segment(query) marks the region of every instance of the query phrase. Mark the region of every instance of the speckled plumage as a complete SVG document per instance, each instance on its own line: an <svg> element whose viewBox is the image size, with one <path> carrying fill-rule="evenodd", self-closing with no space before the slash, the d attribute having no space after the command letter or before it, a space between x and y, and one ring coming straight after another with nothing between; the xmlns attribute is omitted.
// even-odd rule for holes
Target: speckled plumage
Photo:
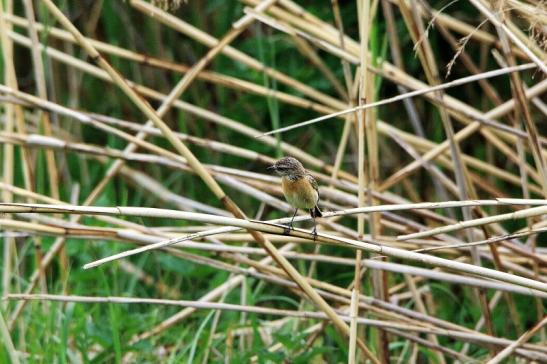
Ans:
<svg viewBox="0 0 547 364"><path fill-rule="evenodd" d="M322 216L321 212L317 206L319 199L318 185L313 176L307 172L301 163L297 159L290 157L284 157L278 161L269 168L282 177L282 190L287 202L297 209L303 209L308 210L313 218Z"/></svg>

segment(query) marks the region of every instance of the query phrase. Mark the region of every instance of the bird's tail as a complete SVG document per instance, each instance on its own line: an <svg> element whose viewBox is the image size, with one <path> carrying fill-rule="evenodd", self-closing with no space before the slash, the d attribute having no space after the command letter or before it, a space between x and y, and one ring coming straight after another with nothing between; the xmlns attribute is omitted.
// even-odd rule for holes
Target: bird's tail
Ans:
<svg viewBox="0 0 547 364"><path fill-rule="evenodd" d="M323 216L320 210L317 205L315 207L310 210L310 213L311 217L315 218Z"/></svg>

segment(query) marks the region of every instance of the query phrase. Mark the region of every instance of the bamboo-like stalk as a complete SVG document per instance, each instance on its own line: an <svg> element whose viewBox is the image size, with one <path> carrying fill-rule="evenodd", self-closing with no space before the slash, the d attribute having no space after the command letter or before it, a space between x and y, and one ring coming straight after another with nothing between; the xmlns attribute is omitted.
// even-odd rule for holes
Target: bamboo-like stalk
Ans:
<svg viewBox="0 0 547 364"><path fill-rule="evenodd" d="M278 71L264 65L260 62L232 47L228 46L221 52L251 68L261 71L280 82L286 84L319 101L327 105L335 105L340 104L338 100L322 93ZM168 26L180 32L189 36L203 44L209 47L213 47L218 43L217 39L174 16L165 12L158 8L142 0L131 0L129 4L138 10L154 18ZM258 2L252 5L256 6Z"/></svg>
<svg viewBox="0 0 547 364"><path fill-rule="evenodd" d="M525 333L517 340L513 343L505 348L505 349L501 351L494 357L487 362L487 364L498 364L502 362L516 350L523 343L527 341L537 333L541 329L547 324L547 316L546 316L533 327Z"/></svg>
<svg viewBox="0 0 547 364"><path fill-rule="evenodd" d="M420 238L459 230L471 227L479 226L508 220L539 216L547 213L547 207L542 206L521 210L517 212L492 216L476 219L458 222L457 224L449 225L421 232L411 234L403 235L397 237L398 240L405 240L413 238Z"/></svg>
<svg viewBox="0 0 547 364"><path fill-rule="evenodd" d="M283 225L250 221L242 219L170 210L130 207L117 207L113 208L63 205L17 204L0 204L0 212L14 213L31 212L68 213L136 216L157 217L168 217L174 219L185 219L203 222L236 226L247 229L280 234L286 233ZM384 246L380 246L326 234L318 233L317 240L353 247L376 253L394 257L421 261L425 263L456 270L540 290L547 292L547 284L535 281L510 274L495 271L486 268L470 265L435 257ZM311 233L298 229L291 232L287 235L313 238ZM164 247L181 241L176 239L162 242ZM157 246L150 245L143 250L150 250L158 247ZM547 207L541 206L536 208L532 213L536 213L538 209L543 209ZM521 210L529 214L529 210ZM129 254L121 253L124 257ZM111 256L109 260L117 256ZM138 252L143 249L139 247Z"/></svg>
<svg viewBox="0 0 547 364"><path fill-rule="evenodd" d="M428 314L424 303L421 297L421 295L418 291L415 283L411 276L405 273L405 280L411 292L414 299L414 304L418 311L424 314ZM439 346L439 343L435 335L428 335L428 340L436 346ZM440 363L446 363L445 358L440 351L437 356Z"/></svg>
<svg viewBox="0 0 547 364"><path fill-rule="evenodd" d="M13 86L15 74L13 67L13 48L11 43L7 37L7 30L5 22L3 21L4 7L3 2L0 2L0 39L2 47L4 70L4 79ZM15 244L15 239L9 236L4 238L3 255L2 286L2 291L8 294L11 290L11 280L12 270L13 252ZM4 183L13 184L14 178L14 146L10 144L3 144L3 172L2 174ZM15 111L13 105L7 105L5 109L5 115L6 119L4 129L8 133L12 132L15 128ZM8 202L12 201L12 194L8 191L2 191L2 197L4 201ZM6 307L6 302L1 306Z"/></svg>
<svg viewBox="0 0 547 364"><path fill-rule="evenodd" d="M490 78L512 73L537 68L534 64L529 63L522 65L502 68L498 70L484 72L476 75L468 76L452 81L419 89L388 98L378 101L365 103L361 105L339 111L285 127L269 131L260 135L260 137L281 133L298 128L310 125L334 118L353 113L362 110L370 109L422 95L433 93L469 83L476 82ZM493 121L488 124L498 127L501 130L514 132L513 128L504 126ZM525 133L517 132L520 137L525 137Z"/></svg>
<svg viewBox="0 0 547 364"><path fill-rule="evenodd" d="M174 106L185 111L232 129L247 136L254 137L260 133L260 132L248 126L225 117L184 102L176 99ZM70 57L49 47L43 50L49 55L63 62L67 63L93 75L105 80L110 81L108 74L100 69ZM332 172L333 168L321 160L289 144L282 142L281 146L284 152L288 154L293 155L299 159L316 167L323 169L328 172ZM131 83L139 92L148 97L159 100L164 100L165 96L155 90ZM340 178L351 180L357 180L353 176L344 171L339 171ZM266 144L272 146L276 145L275 138L261 138L260 140ZM24 38L14 34L9 35L16 40L25 44ZM298 104L303 105L308 104L307 100L299 99ZM42 105L42 101L34 99L33 104ZM276 93L271 95L275 97Z"/></svg>
<svg viewBox="0 0 547 364"><path fill-rule="evenodd" d="M388 125L382 123L381 121L379 125L380 127L380 131L382 131L386 129L384 128ZM456 138L458 135L459 134L456 134ZM292 150L293 152L295 151L293 150ZM517 181L517 179L514 180ZM470 134L465 134L468 135ZM299 156L302 157L304 156ZM307 160L307 155L306 158ZM255 133L254 135L256 135ZM49 52L49 49L48 50Z"/></svg>
<svg viewBox="0 0 547 364"><path fill-rule="evenodd" d="M283 92L264 87L245 80L209 71L202 71L196 76L199 79L232 88L264 96L271 96L289 104L305 108L322 113L328 113L333 112L332 108L323 105L306 99ZM99 51L145 65L148 65L169 71L179 73L187 73L190 67L171 62L132 51L87 37L86 39L90 41ZM69 32L53 27L47 27L48 35L70 42L74 42L74 39ZM17 33L10 32L9 36L14 39L17 43L30 47L32 43L25 37ZM25 20L16 16L5 16L6 20L20 26L26 27L29 24ZM44 52L58 56L60 55L59 51L53 48L49 47ZM46 28L42 25L38 23L36 26L38 31L44 32ZM44 49L40 44L36 46L39 49Z"/></svg>
<svg viewBox="0 0 547 364"><path fill-rule="evenodd" d="M419 166L419 162L413 162L399 170L393 175L386 179L380 187L380 190L384 190L390 187L397 182L403 177L407 176ZM476 131L480 126L480 122L473 122L453 135L456 142L460 142L463 138L467 137ZM445 151L449 144L446 140L435 148L431 149L429 152L422 156L423 159L427 161ZM499 106L484 115L487 116L496 114L503 109L505 105L509 103L513 104L514 99L509 101L509 102ZM536 85L536 91L543 92L547 87L547 81L543 81ZM527 98L535 96L529 89L527 94Z"/></svg>
<svg viewBox="0 0 547 364"><path fill-rule="evenodd" d="M304 311L298 311L284 310L251 306L244 306L222 303L211 303L196 301L172 300L128 297L120 297L110 296L104 297L49 295L36 294L32 295L18 294L11 294L5 297L10 300L47 300L63 302L92 303L145 304L173 305L174 306L207 309L214 309L244 311L252 313L299 317L304 318L326 319L327 318L323 313ZM412 331L420 333L433 333L472 340L479 340L494 343L497 345L514 345L516 342L506 339L498 339L490 341L487 336L483 334L477 335L470 335L469 333L453 330L440 330L418 326L380 320L358 318L357 323L373 326ZM351 318L346 315L340 315L344 321L349 322Z"/></svg>
<svg viewBox="0 0 547 364"><path fill-rule="evenodd" d="M486 5L485 3L479 0L471 0L471 3L491 22L498 27L500 27L516 46L524 53L547 75L547 66L544 61L539 58L515 35L513 31L508 28L505 24L500 21Z"/></svg>
<svg viewBox="0 0 547 364"><path fill-rule="evenodd" d="M533 122L528 103L524 94L524 90L522 83L518 74L512 74L511 77L513 95L518 104L519 108L518 110L523 114L523 118L528 134L529 142L538 172L541 176L541 184L543 188L544 196L547 196L547 167L541 154L541 146L539 145L538 132L535 123ZM502 48L509 65L514 65L515 61L506 36L508 30L504 29L505 21L501 19L501 25L496 23L496 28L502 44ZM473 4L477 7L477 2ZM543 71L547 70L547 66Z"/></svg>
<svg viewBox="0 0 547 364"><path fill-rule="evenodd" d="M352 291L350 311L350 331L349 344L348 353L349 351L348 360L348 364L356 364L356 353L357 331L358 305L358 293L355 287Z"/></svg>

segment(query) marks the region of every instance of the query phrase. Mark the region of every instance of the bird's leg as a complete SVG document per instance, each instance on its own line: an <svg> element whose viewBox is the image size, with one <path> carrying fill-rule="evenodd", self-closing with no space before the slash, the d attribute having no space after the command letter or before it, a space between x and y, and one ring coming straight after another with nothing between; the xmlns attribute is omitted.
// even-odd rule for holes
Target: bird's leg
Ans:
<svg viewBox="0 0 547 364"><path fill-rule="evenodd" d="M313 217L314 229L313 227L312 233L313 237L313 241L315 242L317 238L317 228L315 215L311 216Z"/></svg>
<svg viewBox="0 0 547 364"><path fill-rule="evenodd" d="M293 222L296 215L298 211L298 208L296 208L291 220L287 228L285 229L284 234L287 235L289 234L291 230L294 230L293 226Z"/></svg>

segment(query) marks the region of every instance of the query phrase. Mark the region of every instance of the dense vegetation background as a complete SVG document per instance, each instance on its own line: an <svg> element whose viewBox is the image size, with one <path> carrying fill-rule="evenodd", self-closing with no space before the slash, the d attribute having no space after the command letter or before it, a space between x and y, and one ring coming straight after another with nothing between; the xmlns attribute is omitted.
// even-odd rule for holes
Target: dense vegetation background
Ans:
<svg viewBox="0 0 547 364"><path fill-rule="evenodd" d="M545 74L536 61L545 63L547 15L545 1L363 1L360 7L368 9L368 57L363 61L358 8L356 2L278 0L263 15L257 14L248 27L229 43L233 50L216 55L161 119L184 142L226 193L250 219L267 220L290 216L292 209L284 203L278 180L265 170L274 159L287 155L298 157L319 181L324 212L359 207L359 190L364 191L365 206L472 199L490 200L490 205L463 212L461 208L368 213L361 232L356 215L321 220L320 232L408 250L490 239L512 233L523 233L472 249L459 247L423 253L452 260L482 266L546 283L545 210L536 210L526 217L400 242L394 237L466 220L526 210L546 197L546 106L544 102ZM66 296L115 296L196 301L215 292L212 302L297 311L322 311L297 287L289 286L277 264L257 264L264 256L251 235L243 231L193 240L198 245L151 251L84 271L83 264L145 244L225 225L164 217L16 213L3 209L0 224L4 244L2 293L56 294L29 303L14 296L2 301L3 342L0 348L0 362L19 360L32 363L189 362L346 362L355 350L330 321L293 318L291 314L245 313L230 309L200 309L162 326L184 308L162 304L76 303ZM121 153L130 141L120 131L135 136L149 117L100 68L105 66L72 38L46 1L3 1L0 106L2 157L2 202L162 208L221 216L233 215L185 160L172 160L178 152L160 132L154 133L134 153ZM380 361L395 363L488 361L543 319L545 291L521 289L517 284L490 279L408 259L380 258L363 251L370 264L362 267L360 317L379 321L359 326L358 335ZM58 1L54 4L117 72L156 110L175 86L211 49L206 37L223 38L256 1L161 1ZM292 242L290 261L302 276L308 277L332 307L348 315L355 273L356 249L314 243L308 238L266 234L278 248ZM480 75L471 82L317 123L268 137L256 138L261 133L359 105L364 94L367 103L472 75ZM541 329L509 360L546 360L545 332ZM472 124L477 126L441 154L428 155L438 144ZM530 63L529 68L484 79L484 72ZM118 158L126 163L111 179L104 179ZM492 199L505 197L537 199L501 204ZM416 159L420 163L406 175L397 174ZM484 16L492 16L506 26L497 28ZM338 28L341 24L347 37L341 45ZM48 266L42 274L34 273L39 263ZM522 48L507 33L516 34L523 43ZM245 278L226 286L243 272ZM309 232L310 223L296 224ZM366 76L368 87L359 87ZM356 360L365 360L359 349ZM371 72L359 70L364 63Z"/></svg>

